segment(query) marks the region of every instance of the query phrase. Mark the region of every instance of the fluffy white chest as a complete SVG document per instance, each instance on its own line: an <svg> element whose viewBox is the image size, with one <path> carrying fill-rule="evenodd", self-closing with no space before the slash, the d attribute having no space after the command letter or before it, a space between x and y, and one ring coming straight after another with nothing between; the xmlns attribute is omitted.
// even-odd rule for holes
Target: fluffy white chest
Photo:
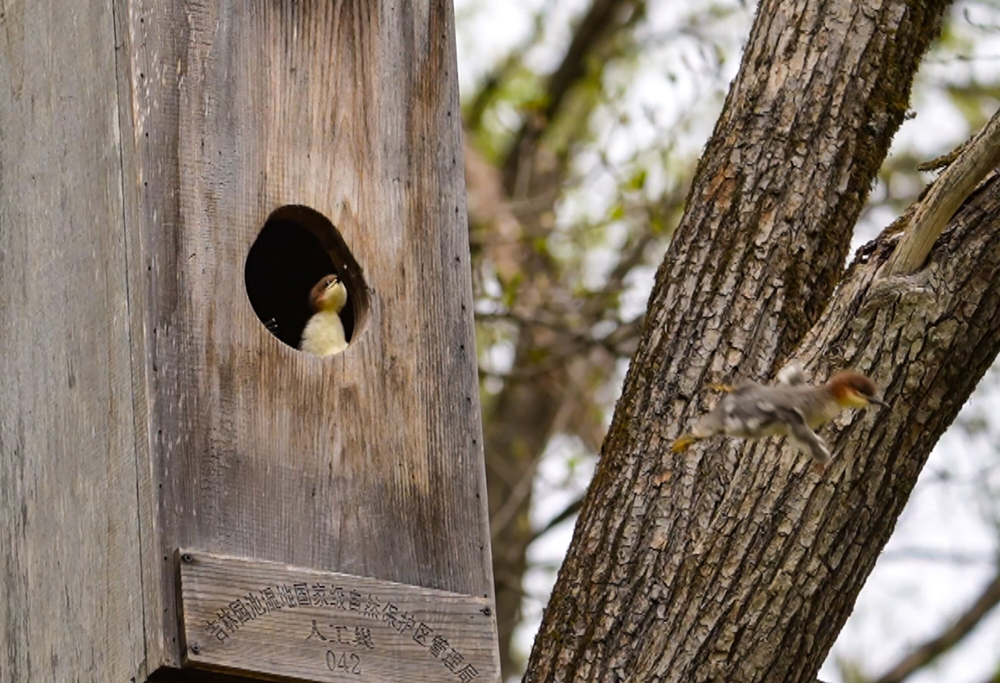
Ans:
<svg viewBox="0 0 1000 683"><path fill-rule="evenodd" d="M338 314L331 311L320 311L312 316L304 329L300 346L301 350L319 355L332 355L342 352L347 346L343 325Z"/></svg>

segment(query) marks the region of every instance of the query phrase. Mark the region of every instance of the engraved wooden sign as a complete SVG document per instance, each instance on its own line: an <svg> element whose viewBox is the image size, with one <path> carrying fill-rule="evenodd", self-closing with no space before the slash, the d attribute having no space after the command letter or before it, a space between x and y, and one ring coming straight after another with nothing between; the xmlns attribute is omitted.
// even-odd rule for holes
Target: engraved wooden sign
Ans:
<svg viewBox="0 0 1000 683"><path fill-rule="evenodd" d="M499 682L499 667L495 646L496 628L491 604L487 599L362 577L192 551L178 551L184 666L231 671L283 680L372 682L413 681Z"/></svg>

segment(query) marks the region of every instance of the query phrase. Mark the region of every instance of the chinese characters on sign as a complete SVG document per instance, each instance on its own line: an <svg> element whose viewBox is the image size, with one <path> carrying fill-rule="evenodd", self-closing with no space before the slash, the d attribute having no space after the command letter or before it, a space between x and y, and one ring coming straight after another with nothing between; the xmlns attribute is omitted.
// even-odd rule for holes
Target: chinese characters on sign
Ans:
<svg viewBox="0 0 1000 683"><path fill-rule="evenodd" d="M312 629L306 640L316 639L325 642L333 642L338 644L367 649L375 649L370 628L356 626L352 629L348 626L329 624L327 634L322 634L315 618L312 622Z"/></svg>
<svg viewBox="0 0 1000 683"><path fill-rule="evenodd" d="M359 617L384 626L396 635L409 637L442 665L459 683L468 683L479 677L479 671L443 636L435 633L434 628L416 619L414 615L373 593L363 593L342 586L303 582L270 586L250 591L220 608L205 624L206 632L220 642L225 642L247 624L276 611L310 607L329 608L331 621L311 619L311 629L302 638L325 644L326 667L331 671L359 675L363 672L363 653L376 648L379 630L361 626L347 626L334 620L337 612L354 612Z"/></svg>

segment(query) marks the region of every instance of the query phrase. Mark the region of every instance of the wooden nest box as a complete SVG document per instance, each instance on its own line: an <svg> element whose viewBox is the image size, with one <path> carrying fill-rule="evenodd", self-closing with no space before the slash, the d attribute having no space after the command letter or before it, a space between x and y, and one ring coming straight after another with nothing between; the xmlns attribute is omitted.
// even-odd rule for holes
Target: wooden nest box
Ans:
<svg viewBox="0 0 1000 683"><path fill-rule="evenodd" d="M189 670L211 670L260 679L315 681L499 681L478 389L452 6L447 0L260 0L230 3L187 0L53 0L10 5L0 16L0 298L3 313L0 385L0 529L6 554L3 638L10 681L76 681L83 671L104 681L212 680ZM310 312L308 291L329 272L347 284L348 304L341 315L349 345L339 356L319 357L296 349Z"/></svg>

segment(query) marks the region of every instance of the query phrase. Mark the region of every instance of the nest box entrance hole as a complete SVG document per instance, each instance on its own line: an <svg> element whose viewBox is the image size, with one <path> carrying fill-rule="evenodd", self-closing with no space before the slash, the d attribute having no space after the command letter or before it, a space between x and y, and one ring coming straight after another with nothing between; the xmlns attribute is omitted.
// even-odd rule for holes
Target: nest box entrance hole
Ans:
<svg viewBox="0 0 1000 683"><path fill-rule="evenodd" d="M309 299L310 291L323 276L334 273L344 284L348 293L347 303L340 315L348 344L353 343L364 328L368 310L368 290L360 268L339 232L325 216L305 206L291 205L276 209L268 218L249 251L245 265L245 284L248 297L256 315L272 334L287 345L298 349L304 327L312 314Z"/></svg>

